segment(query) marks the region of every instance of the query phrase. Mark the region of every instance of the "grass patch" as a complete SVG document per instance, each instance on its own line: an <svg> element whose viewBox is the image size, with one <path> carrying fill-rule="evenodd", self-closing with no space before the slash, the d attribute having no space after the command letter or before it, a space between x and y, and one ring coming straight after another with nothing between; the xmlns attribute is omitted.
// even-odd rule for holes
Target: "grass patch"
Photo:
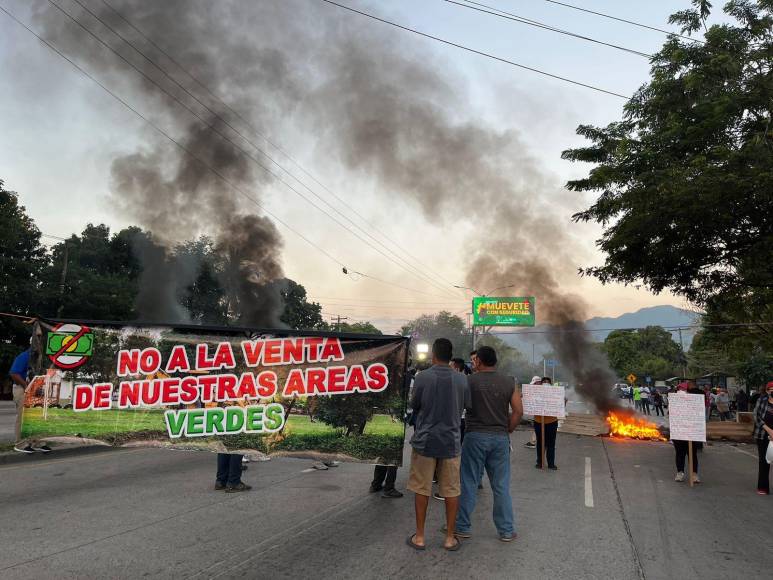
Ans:
<svg viewBox="0 0 773 580"><path fill-rule="evenodd" d="M25 408L22 437L67 436L79 435L84 438L103 439L111 441L148 438L140 435L136 437L119 437L134 432L143 432L156 435L160 432L166 432L163 410L117 410L76 412L70 409L49 408L47 421L43 419L43 408ZM286 429L287 435L291 438L298 436L331 435L338 436L338 432L330 426L318 421L312 423L306 415L290 415ZM403 424L386 415L375 415L368 423L365 430L365 435L403 437ZM227 439L238 436L228 436Z"/></svg>

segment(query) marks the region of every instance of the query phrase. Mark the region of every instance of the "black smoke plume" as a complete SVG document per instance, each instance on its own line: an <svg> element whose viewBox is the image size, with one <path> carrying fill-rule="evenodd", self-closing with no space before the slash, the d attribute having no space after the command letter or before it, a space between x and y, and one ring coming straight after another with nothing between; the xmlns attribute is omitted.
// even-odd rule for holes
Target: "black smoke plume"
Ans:
<svg viewBox="0 0 773 580"><path fill-rule="evenodd" d="M325 158L357 175L376 180L386 205L397 195L414 204L429 221L452 226L462 217L473 221L479 233L468 240L466 285L485 290L503 285L516 285L507 291L537 296L539 319L555 328L549 339L564 364L571 369L581 393L601 409L608 409L607 393L615 378L603 357L580 330L586 315L583 301L560 288L576 278L577 246L568 232L571 198L529 152L516 130L469 116L470 94L462 82L447 71L455 52L433 53L423 40L325 4L296 1L239 2L107 0L250 122L270 134L299 126ZM215 234L217 248L228 258L229 300L233 309L253 321L276 320L275 283L281 276L280 238L271 224L200 164L164 142L118 158L113 163L113 196L119 207L167 244L202 232ZM48 38L120 86L128 86L154 120L169 126L182 143L233 182L259 195L269 182L248 157L259 154L225 125L242 123L116 17L101 0L79 0L125 34L201 98L210 110L193 101L69 0L60 3L106 39L128 59L198 112L202 122L186 111L48 7L37 11ZM533 107L532 100L516 89L501 98ZM219 130L233 139L238 147L216 134ZM374 2L369 10L389 9ZM540 114L552 114L546 106Z"/></svg>

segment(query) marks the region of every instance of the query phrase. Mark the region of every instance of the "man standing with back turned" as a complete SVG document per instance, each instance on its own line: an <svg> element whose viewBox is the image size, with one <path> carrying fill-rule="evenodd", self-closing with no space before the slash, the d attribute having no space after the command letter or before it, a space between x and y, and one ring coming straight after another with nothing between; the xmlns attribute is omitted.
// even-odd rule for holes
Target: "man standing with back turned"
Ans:
<svg viewBox="0 0 773 580"><path fill-rule="evenodd" d="M433 477L437 468L439 494L445 499L446 523L447 527L444 548L450 551L458 550L461 544L454 534L454 528L460 493L461 414L463 409L468 406L468 389L465 375L454 371L449 365L452 355L452 344L448 339L438 338L432 345L432 367L416 375L411 402L415 417L415 430L411 440L412 450L409 480L406 488L415 493L416 532L407 537L407 544L417 550L425 550L425 524Z"/></svg>
<svg viewBox="0 0 773 580"><path fill-rule="evenodd" d="M470 392L471 408L467 413L465 438L462 453L461 476L462 490L456 524L456 536L469 539L471 532L471 518L477 499L477 490L483 468L488 474L493 496L493 519L501 541L509 542L516 538L512 501L510 494L510 445L509 434L517 427L523 413L521 394L516 390L514 379L496 371L497 357L493 348L485 346L478 349L478 372L468 378Z"/></svg>

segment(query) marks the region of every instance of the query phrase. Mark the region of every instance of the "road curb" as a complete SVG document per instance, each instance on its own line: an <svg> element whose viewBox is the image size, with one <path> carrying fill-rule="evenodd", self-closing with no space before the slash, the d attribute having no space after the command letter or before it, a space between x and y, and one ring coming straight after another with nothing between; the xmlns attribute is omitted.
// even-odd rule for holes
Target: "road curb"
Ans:
<svg viewBox="0 0 773 580"><path fill-rule="evenodd" d="M0 453L0 466L6 465L28 463L41 463L56 458L65 458L86 455L96 454L113 451L121 449L117 447L97 445L75 445L71 446L54 447L52 452L48 453L37 452L32 454L26 454L13 451Z"/></svg>

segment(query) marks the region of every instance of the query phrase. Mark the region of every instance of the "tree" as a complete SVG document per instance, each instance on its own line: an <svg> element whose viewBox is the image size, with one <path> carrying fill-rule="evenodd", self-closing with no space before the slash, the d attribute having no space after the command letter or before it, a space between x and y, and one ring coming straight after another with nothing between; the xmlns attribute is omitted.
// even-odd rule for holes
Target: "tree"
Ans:
<svg viewBox="0 0 773 580"><path fill-rule="evenodd" d="M284 302L284 311L280 320L288 325L291 329L302 330L318 330L325 329L326 326L321 314L322 306L318 303L312 302L308 302L306 289L300 284L290 279L286 279L284 289L282 295Z"/></svg>
<svg viewBox="0 0 773 580"><path fill-rule="evenodd" d="M41 244L41 233L18 200L17 193L4 189L4 183L0 179L0 296L1 310L6 313L31 316L36 314L40 298L40 272L45 267L47 260L45 249ZM30 334L29 327L19 319L0 315L0 396L7 396L11 391L7 373L14 358L21 351L28 347Z"/></svg>
<svg viewBox="0 0 773 580"><path fill-rule="evenodd" d="M496 351L498 361L497 368L501 372L514 377L521 383L528 383L533 375L540 374L542 370L541 366L532 365L525 355L519 350L506 344L502 339L493 335L483 335L478 342L477 346L490 346Z"/></svg>
<svg viewBox="0 0 773 580"><path fill-rule="evenodd" d="M134 306L141 266L131 249L133 237L142 233L138 228L129 228L111 236L109 226L88 224L79 236L74 234L64 242L53 247L51 263L43 270L41 276L44 298L40 313L45 316L91 320L131 320L135 318ZM60 286L66 261L65 284Z"/></svg>
<svg viewBox="0 0 773 580"><path fill-rule="evenodd" d="M215 249L213 241L205 235L196 240L188 241L178 245L174 251L174 259L182 261L189 260L196 264L198 273L192 284L185 289L185 293L180 298L180 302L188 311L193 322L203 324L226 325L228 321L227 307L224 289L220 281L222 268L219 256Z"/></svg>
<svg viewBox="0 0 773 580"><path fill-rule="evenodd" d="M350 324L346 323L342 323L341 326L340 331L346 333L372 334L373 335L383 335L382 331L377 328L369 321L363 321Z"/></svg>
<svg viewBox="0 0 773 580"><path fill-rule="evenodd" d="M641 377L649 375L655 379L662 380L680 374L680 366L682 362L682 355L680 346L673 340L671 334L660 326L650 326L636 331L626 330L615 330L608 335L603 344L602 349L607 356L610 365L620 377L624 377L631 373Z"/></svg>
<svg viewBox="0 0 773 580"><path fill-rule="evenodd" d="M592 206L574 216L575 221L596 221L605 228L597 245L607 256L602 266L583 269L603 282L631 283L640 279L655 292L669 289L702 306L714 297L726 294L742 300L762 293L761 303L770 303L773 278L770 257L773 253L773 133L771 118L773 91L773 1L732 0L723 9L736 22L713 25L705 33L705 42L692 42L672 36L652 59L651 79L626 103L623 119L602 128L582 124L576 131L593 143L589 146L563 151L563 159L597 164L585 178L567 182L570 190L602 192ZM704 26L711 4L705 0L693 0L694 8L676 14L670 19L689 34Z"/></svg>
<svg viewBox="0 0 773 580"><path fill-rule="evenodd" d="M471 337L465 326L464 321L459 317L445 310L433 315L424 314L404 325L400 330L400 334L404 336L418 336L417 341L432 343L436 338L446 338L452 341L454 356L465 357L471 348Z"/></svg>

